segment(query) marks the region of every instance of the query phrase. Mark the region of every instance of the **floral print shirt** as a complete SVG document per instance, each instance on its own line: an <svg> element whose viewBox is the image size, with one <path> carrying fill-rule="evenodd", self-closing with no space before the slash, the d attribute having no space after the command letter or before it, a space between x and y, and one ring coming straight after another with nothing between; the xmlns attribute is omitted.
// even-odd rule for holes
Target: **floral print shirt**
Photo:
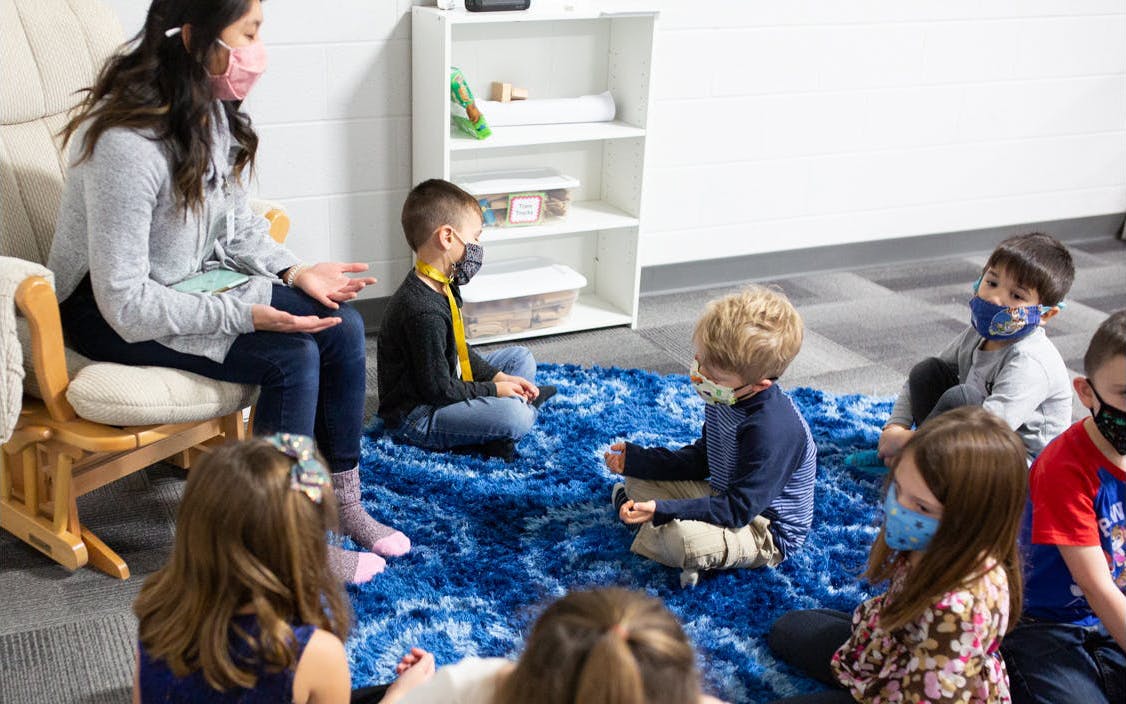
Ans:
<svg viewBox="0 0 1126 704"><path fill-rule="evenodd" d="M914 621L893 632L884 631L879 624L881 609L888 597L901 589L908 569L905 561L893 578L888 592L864 602L854 611L852 636L833 656L832 667L840 683L850 690L855 699L869 704L915 703L1006 704L1011 703L1006 668L998 649L1009 622L1009 593L1006 573L1001 565L993 561L984 575L956 590L943 595Z"/></svg>

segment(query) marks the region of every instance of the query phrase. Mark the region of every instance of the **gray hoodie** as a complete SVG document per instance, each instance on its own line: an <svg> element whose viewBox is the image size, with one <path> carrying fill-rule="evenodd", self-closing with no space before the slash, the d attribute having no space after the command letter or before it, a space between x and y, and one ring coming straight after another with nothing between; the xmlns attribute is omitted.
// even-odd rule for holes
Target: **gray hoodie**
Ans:
<svg viewBox="0 0 1126 704"><path fill-rule="evenodd" d="M216 103L211 161L205 177L205 204L200 212L182 210L176 203L169 148L149 132L115 127L101 134L91 158L76 164L85 136L81 132L71 142L69 170L47 267L55 273L57 296L65 301L89 271L98 308L111 327L127 342L154 340L174 350L222 362L238 334L253 332L251 305L270 303L276 274L299 262L296 256L269 237L269 224L250 210L245 186L231 175L230 153L233 140L221 107ZM250 283L220 294L181 293L169 287L196 274L220 266L251 275Z"/></svg>

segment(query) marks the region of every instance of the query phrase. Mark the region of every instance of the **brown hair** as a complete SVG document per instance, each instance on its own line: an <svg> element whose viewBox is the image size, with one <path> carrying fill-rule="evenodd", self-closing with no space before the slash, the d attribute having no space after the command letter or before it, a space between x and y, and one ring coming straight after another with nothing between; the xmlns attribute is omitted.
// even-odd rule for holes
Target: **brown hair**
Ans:
<svg viewBox="0 0 1126 704"><path fill-rule="evenodd" d="M573 592L549 606L533 627L526 649L515 667L500 683L493 702L499 704L694 704L701 694L694 651L678 621L658 599L620 588L605 588L588 591Z"/></svg>
<svg viewBox="0 0 1126 704"><path fill-rule="evenodd" d="M1075 271L1073 260L1067 248L1055 238L1043 233L1030 233L1010 237L1000 243L990 256L983 271L989 268L1003 270L1015 279L1019 285L1036 291L1042 305L1055 306L1066 296L1072 286Z"/></svg>
<svg viewBox="0 0 1126 704"><path fill-rule="evenodd" d="M694 331L694 341L701 356L700 362L707 366L738 374L747 383L756 383L765 378L775 379L783 373L800 350L803 337L803 325L801 317L783 293L763 286L751 285L737 293L709 302Z"/></svg>
<svg viewBox="0 0 1126 704"><path fill-rule="evenodd" d="M1084 356L1084 370L1086 375L1090 376L1112 358L1118 355L1126 355L1126 308L1113 313L1100 324L1093 337Z"/></svg>
<svg viewBox="0 0 1126 704"><path fill-rule="evenodd" d="M419 184L410 191L403 205L401 216L401 223L407 241L413 252L417 251L439 227L457 225L470 211L481 217L481 206L474 197L453 183L440 179L430 179Z"/></svg>
<svg viewBox="0 0 1126 704"><path fill-rule="evenodd" d="M292 623L309 624L345 639L351 614L340 584L328 573L326 533L336 521L334 493L325 491L322 503L314 503L306 494L289 488L293 460L262 439L219 447L191 471L179 511L174 548L167 564L147 579L133 607L139 621L139 638L150 657L165 661L178 678L199 670L214 689L255 686L256 664L232 660L230 636L234 614L249 605L258 619L259 633L256 641L235 629L267 669L279 671L296 667Z"/></svg>
<svg viewBox="0 0 1126 704"><path fill-rule="evenodd" d="M93 86L84 90L85 95L61 133L65 145L87 122L78 163L92 157L98 140L105 131L115 127L151 132L152 138L167 145L177 202L185 211L202 207L204 196L204 177L210 164L212 143L213 97L207 66L221 32L249 12L251 0L153 0L141 32L117 54L107 60ZM223 102L223 107L236 148L233 171L237 179L247 167L252 169L258 143L249 116L239 110L241 103ZM191 24L190 44L186 49L180 34L166 37L165 30Z"/></svg>
<svg viewBox="0 0 1126 704"><path fill-rule="evenodd" d="M896 630L915 619L943 595L984 575L990 560L997 560L1007 575L1012 629L1021 610L1022 578L1017 540L1027 492L1026 450L1020 438L1004 422L981 407L969 406L949 411L923 424L904 448L898 461L911 457L931 492L945 507L937 530L918 564L912 567L901 589L884 604L880 617L882 628ZM900 553L889 548L882 528L870 552L866 577L872 584L890 579L898 568Z"/></svg>

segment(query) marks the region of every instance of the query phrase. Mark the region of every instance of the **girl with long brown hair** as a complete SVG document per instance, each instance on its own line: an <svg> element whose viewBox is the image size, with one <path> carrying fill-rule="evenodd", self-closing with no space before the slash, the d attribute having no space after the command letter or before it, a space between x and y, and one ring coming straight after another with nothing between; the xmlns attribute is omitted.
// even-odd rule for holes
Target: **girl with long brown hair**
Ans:
<svg viewBox="0 0 1126 704"><path fill-rule="evenodd" d="M714 698L701 694L696 655L679 622L658 599L617 587L573 592L550 605L533 626L524 651L516 664L502 658L470 658L440 669L429 681L406 692L398 701L408 704L721 704ZM416 648L399 664L398 671L409 675L426 652Z"/></svg>
<svg viewBox="0 0 1126 704"><path fill-rule="evenodd" d="M885 522L871 550L865 577L873 584L888 584L886 592L860 605L852 615L828 610L799 611L786 614L775 623L767 640L782 660L835 689L778 701L796 704L851 702L957 702L964 704L1010 702L1008 677L999 650L1002 637L1015 625L1021 610L1022 575L1017 540L1027 492L1027 467L1023 442L1003 421L978 406L954 409L925 423L905 447L890 475L884 507Z"/></svg>
<svg viewBox="0 0 1126 704"><path fill-rule="evenodd" d="M153 0L142 31L105 65L61 134L70 143L69 172L48 264L54 272L66 344L92 360L171 367L219 380L259 386L255 428L260 433L287 432L314 436L328 460L340 508L340 527L366 551L330 550L330 561L339 579L365 582L385 567L384 557L401 555L411 547L405 535L369 517L361 503L358 467L366 380L363 320L347 303L375 278L347 276L368 269L363 263L305 263L269 237L269 224L250 210L245 184L254 164L259 139L240 105L268 62L260 31L263 20L261 0Z"/></svg>
<svg viewBox="0 0 1126 704"><path fill-rule="evenodd" d="M423 658L384 693L383 688L350 694L350 677L342 641L347 635L351 612L339 581L331 575L327 562L326 531L336 526L337 509L328 473L308 437L284 434L222 446L204 458L189 475L178 517L175 543L168 564L147 579L133 607L139 621L139 638L133 702L339 703L389 701L433 673L433 660Z"/></svg>

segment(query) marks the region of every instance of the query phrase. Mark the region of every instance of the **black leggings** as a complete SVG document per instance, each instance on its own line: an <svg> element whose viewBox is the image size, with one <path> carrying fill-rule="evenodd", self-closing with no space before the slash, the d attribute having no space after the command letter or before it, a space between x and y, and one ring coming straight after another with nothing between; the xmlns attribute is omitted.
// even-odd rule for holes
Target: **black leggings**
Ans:
<svg viewBox="0 0 1126 704"><path fill-rule="evenodd" d="M847 641L852 632L851 615L844 612L825 609L793 611L785 614L774 623L767 637L768 644L778 658L806 675L832 688L828 690L776 700L773 704L853 704L854 700L851 694L838 683L830 667L832 657L836 650Z"/></svg>
<svg viewBox="0 0 1126 704"><path fill-rule="evenodd" d="M980 406L987 397L982 392L966 384L960 384L957 369L940 359L932 357L925 359L914 366L908 374L908 388L911 400L911 411L916 428L928 420L954 408L972 405Z"/></svg>
<svg viewBox="0 0 1126 704"><path fill-rule="evenodd" d="M351 695L351 704L377 704L382 700L385 695L389 685L379 685L375 686L367 687L352 690Z"/></svg>

